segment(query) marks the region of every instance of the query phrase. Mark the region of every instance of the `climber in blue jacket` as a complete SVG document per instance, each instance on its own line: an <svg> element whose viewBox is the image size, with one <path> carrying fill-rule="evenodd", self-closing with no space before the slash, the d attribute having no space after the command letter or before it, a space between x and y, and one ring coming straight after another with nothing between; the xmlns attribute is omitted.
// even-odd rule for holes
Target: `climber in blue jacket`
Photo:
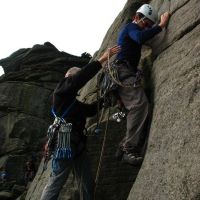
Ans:
<svg viewBox="0 0 200 200"><path fill-rule="evenodd" d="M143 159L141 152L143 146L142 142L145 136L144 130L144 124L146 120L149 110L148 101L141 85L141 74L138 69L138 65L141 55L141 49L143 44L148 40L152 38L157 34L161 32L162 30L167 24L169 20L170 14L167 12L161 15L159 24L157 24L157 13L153 7L148 4L144 4L137 10L132 22L124 26L120 32L118 38L118 43L121 47L120 53L119 51L114 62L118 67L119 79L123 85L118 87L118 94L124 106L128 110L127 117L127 128L126 135L120 143L119 147L116 153L116 157L120 160L122 159L125 162L132 164L141 163Z"/></svg>

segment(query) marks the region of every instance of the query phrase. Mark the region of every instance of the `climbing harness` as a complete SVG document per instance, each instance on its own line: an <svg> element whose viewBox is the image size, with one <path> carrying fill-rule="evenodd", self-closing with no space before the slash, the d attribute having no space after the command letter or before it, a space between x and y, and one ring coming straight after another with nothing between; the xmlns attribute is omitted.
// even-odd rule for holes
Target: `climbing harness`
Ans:
<svg viewBox="0 0 200 200"><path fill-rule="evenodd" d="M125 60L117 60L115 59L114 61L110 62L110 53L108 53L108 60L106 64L103 69L102 73L99 74L97 81L97 85L100 92L100 97L103 97L105 101L104 104L110 106L114 105L113 101L114 99L118 99L116 90L120 87L127 88L134 88L141 87L141 80L143 76L143 74L141 70L137 70L137 72L133 72L129 71L125 74L118 74L120 73L120 69L123 68L122 64L127 66L128 70L130 67L130 64ZM133 77L132 82L130 83L126 83L126 79Z"/></svg>
<svg viewBox="0 0 200 200"><path fill-rule="evenodd" d="M110 62L110 56L108 53L108 58L107 65L103 68L105 69L105 73L109 73L108 74L113 82L119 86L127 88L130 88L134 87L132 88L138 87L141 85L139 84L138 84L142 77L142 73L141 70L137 70L137 72L135 73L130 73L132 74L128 76L134 76L135 78L134 82L129 84L126 84L124 83L120 80L118 71L119 65L119 60L115 60L112 62ZM120 61L123 63L127 65L129 65L127 61ZM128 77L123 77L123 79L127 78Z"/></svg>

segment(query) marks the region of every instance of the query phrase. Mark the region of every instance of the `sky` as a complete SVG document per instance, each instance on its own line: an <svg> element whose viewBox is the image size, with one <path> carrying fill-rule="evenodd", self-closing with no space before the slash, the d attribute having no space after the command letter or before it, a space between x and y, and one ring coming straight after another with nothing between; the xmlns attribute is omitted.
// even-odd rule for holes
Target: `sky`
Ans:
<svg viewBox="0 0 200 200"><path fill-rule="evenodd" d="M74 55L80 56L83 52L87 52L93 55L96 50L98 50L108 29L124 6L127 0L1 0L0 3L1 12L0 13L1 25L0 48L0 59L7 57L14 52L21 48L29 48L36 44L42 44L47 41L51 42L58 49ZM1 66L0 75L3 73Z"/></svg>

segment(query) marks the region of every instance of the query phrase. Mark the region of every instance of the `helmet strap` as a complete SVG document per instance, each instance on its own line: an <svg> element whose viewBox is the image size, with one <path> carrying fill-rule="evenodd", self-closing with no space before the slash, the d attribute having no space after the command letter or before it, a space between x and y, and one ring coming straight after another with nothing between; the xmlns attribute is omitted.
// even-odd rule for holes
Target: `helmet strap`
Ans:
<svg viewBox="0 0 200 200"><path fill-rule="evenodd" d="M135 20L134 19L133 23L138 24L142 21L143 22L145 21L143 21L146 17L145 16L143 17L137 21Z"/></svg>

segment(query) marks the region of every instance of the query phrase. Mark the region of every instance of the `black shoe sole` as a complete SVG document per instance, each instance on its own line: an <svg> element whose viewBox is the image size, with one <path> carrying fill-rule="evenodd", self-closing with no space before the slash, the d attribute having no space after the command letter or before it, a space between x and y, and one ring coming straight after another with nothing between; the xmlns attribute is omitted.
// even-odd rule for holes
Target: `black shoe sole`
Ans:
<svg viewBox="0 0 200 200"><path fill-rule="evenodd" d="M132 165L138 165L142 164L143 160L143 158L140 159L138 158L134 160L128 161L130 160L126 160L122 158L122 163Z"/></svg>
<svg viewBox="0 0 200 200"><path fill-rule="evenodd" d="M115 158L119 161L121 161L123 157L124 153L122 150L117 150L115 154Z"/></svg>

